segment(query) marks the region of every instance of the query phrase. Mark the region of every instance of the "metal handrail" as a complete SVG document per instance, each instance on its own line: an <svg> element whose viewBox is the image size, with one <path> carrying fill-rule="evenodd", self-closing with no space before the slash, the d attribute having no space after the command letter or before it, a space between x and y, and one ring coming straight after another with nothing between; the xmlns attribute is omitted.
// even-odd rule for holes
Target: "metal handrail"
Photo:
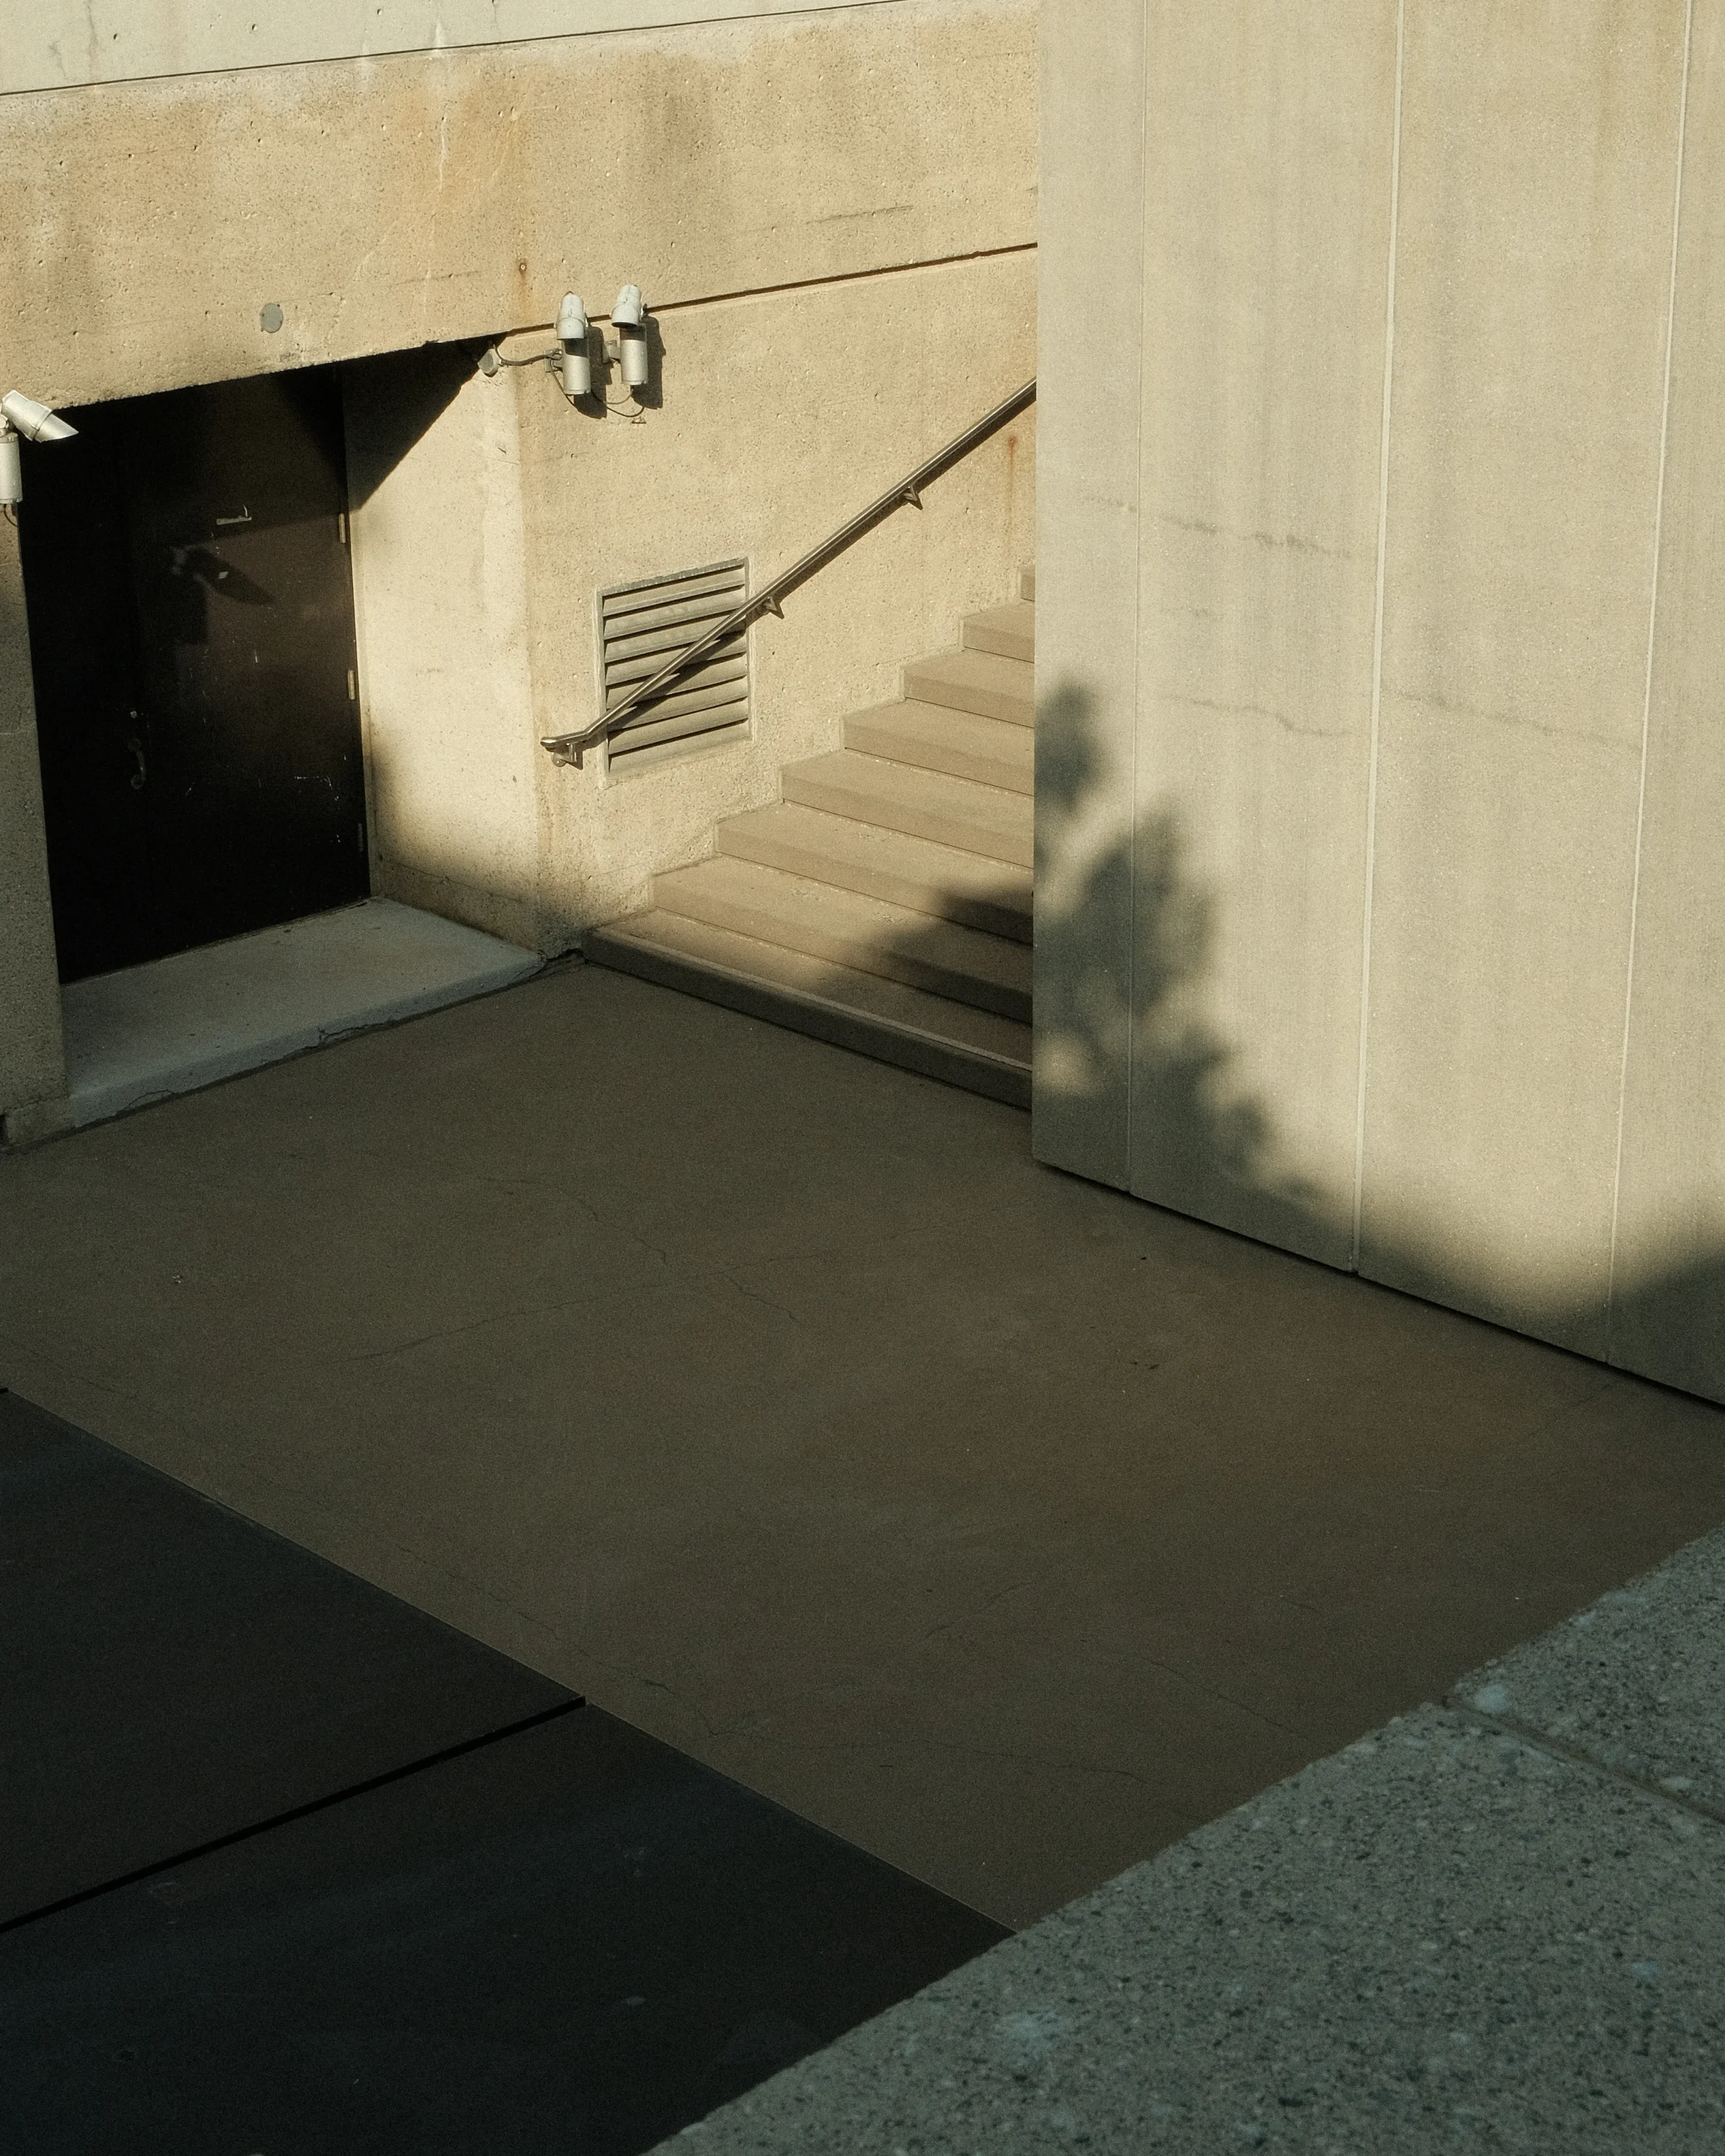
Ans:
<svg viewBox="0 0 1725 2156"><path fill-rule="evenodd" d="M649 679L636 685L583 729L542 738L542 745L557 761L581 767L583 755L671 682L764 613L781 616L783 598L901 506L921 506L921 491L1026 408L1036 398L1036 382L1032 379L942 448L675 656Z"/></svg>

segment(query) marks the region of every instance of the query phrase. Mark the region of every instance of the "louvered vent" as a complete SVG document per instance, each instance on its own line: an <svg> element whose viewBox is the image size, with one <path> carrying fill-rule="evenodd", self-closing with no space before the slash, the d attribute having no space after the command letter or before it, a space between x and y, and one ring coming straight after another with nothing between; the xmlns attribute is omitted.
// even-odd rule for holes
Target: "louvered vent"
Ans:
<svg viewBox="0 0 1725 2156"><path fill-rule="evenodd" d="M652 676L747 598L747 564L741 561L641 582L600 594L600 641L605 708L613 709L634 686ZM664 691L629 716L608 740L608 757L612 764L699 737L706 741L747 729L749 716L747 631L739 631L688 673L675 677Z"/></svg>

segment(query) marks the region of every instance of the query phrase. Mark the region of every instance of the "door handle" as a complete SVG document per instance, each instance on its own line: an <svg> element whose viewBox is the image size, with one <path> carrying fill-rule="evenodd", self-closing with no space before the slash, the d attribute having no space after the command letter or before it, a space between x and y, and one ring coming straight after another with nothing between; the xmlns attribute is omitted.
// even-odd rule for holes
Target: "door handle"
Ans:
<svg viewBox="0 0 1725 2156"><path fill-rule="evenodd" d="M136 767L128 781L131 790L141 790L147 782L147 767L142 744L136 732L127 734L126 745L136 759ZM135 710L127 715L135 723L138 716Z"/></svg>

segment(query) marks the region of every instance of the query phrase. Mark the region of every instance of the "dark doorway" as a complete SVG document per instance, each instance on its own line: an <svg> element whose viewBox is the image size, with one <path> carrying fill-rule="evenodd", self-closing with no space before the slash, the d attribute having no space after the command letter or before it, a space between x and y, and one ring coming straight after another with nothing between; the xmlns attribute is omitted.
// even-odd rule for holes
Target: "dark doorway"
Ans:
<svg viewBox="0 0 1725 2156"><path fill-rule="evenodd" d="M368 891L340 392L333 369L315 369L105 403L69 413L78 439L27 452L27 499L20 525L44 789L52 899L62 980L110 971L355 901Z"/></svg>

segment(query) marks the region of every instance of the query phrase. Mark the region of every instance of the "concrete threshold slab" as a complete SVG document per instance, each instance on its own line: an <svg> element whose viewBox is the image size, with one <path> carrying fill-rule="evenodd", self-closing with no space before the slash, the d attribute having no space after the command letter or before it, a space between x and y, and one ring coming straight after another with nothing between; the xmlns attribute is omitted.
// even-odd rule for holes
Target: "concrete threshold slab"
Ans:
<svg viewBox="0 0 1725 2156"><path fill-rule="evenodd" d="M157 1100L185 1093L353 1033L401 1020L507 986L539 970L538 956L482 932L386 899L374 899L71 985L62 994L71 1122L82 1127Z"/></svg>
<svg viewBox="0 0 1725 2156"><path fill-rule="evenodd" d="M1717 1973L1725 1956L1725 1812L1721 1811L1720 1614L1725 1609L1725 1533L1718 1534L1421 1708L1306 1769L662 2144L694 2156L1018 2155L1073 2148L1111 2156L1153 2150L1428 2151L1495 2148L1540 2156L1725 2148L1725 2038Z"/></svg>

